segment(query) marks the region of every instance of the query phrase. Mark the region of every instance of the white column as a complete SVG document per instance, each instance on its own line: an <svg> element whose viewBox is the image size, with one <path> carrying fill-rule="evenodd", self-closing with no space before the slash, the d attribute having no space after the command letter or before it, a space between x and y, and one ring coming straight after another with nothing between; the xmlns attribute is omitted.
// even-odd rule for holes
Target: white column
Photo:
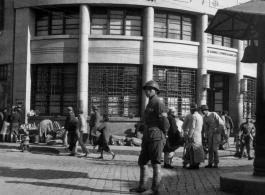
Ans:
<svg viewBox="0 0 265 195"><path fill-rule="evenodd" d="M31 96L31 58L30 39L33 34L34 37L35 25L35 20L33 11L29 8L25 8L21 9L16 9L15 37L15 53L14 64L13 69L14 67L13 88L13 100L12 104L14 105L16 103L15 99L23 99L24 101L22 109L24 116L22 116L22 123L27 123L28 121L26 113L30 112Z"/></svg>
<svg viewBox="0 0 265 195"><path fill-rule="evenodd" d="M148 7L145 9L144 22L144 56L142 80L142 86L144 86L148 81L153 79L153 52L154 24L154 8L152 7ZM145 95L145 93L143 93L142 98L142 110L141 108L142 115L143 117L143 113L148 102L148 100Z"/></svg>
<svg viewBox="0 0 265 195"><path fill-rule="evenodd" d="M234 41L236 47L238 50L237 60L236 69L236 81L235 85L237 93L237 113L237 124L235 124L238 128L243 121L243 94L240 93L240 80L243 79L243 63L241 63L242 57L243 59L244 50L243 41L237 40Z"/></svg>
<svg viewBox="0 0 265 195"><path fill-rule="evenodd" d="M208 25L208 15L204 14L205 15L198 16L197 23L198 28L197 29L197 39L200 43L198 54L198 62L197 81L197 102L199 106L207 104L207 93L206 89L203 88L202 81L202 75L207 74L207 33L204 33Z"/></svg>
<svg viewBox="0 0 265 195"><path fill-rule="evenodd" d="M87 117L88 111L88 80L89 72L88 61L89 55L88 51L89 47L89 42L88 37L90 33L90 22L89 7L86 5L80 5L80 20L79 41L79 46L78 67L78 91L77 95L78 99L78 109L82 109L84 113L84 116Z"/></svg>

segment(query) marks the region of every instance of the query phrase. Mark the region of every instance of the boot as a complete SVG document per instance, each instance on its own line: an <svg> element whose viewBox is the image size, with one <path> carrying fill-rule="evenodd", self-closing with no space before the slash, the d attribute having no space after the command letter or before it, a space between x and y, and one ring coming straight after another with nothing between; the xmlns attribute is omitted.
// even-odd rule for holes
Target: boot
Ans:
<svg viewBox="0 0 265 195"><path fill-rule="evenodd" d="M131 189L128 191L132 192L141 193L146 191L147 190L146 185L146 184L148 180L149 175L148 166L146 165L139 165L140 169L140 177L139 186L136 188Z"/></svg>
<svg viewBox="0 0 265 195"><path fill-rule="evenodd" d="M153 174L152 185L151 190L148 190L141 194L148 195L158 195L159 193L159 191L158 191L162 176L161 178L161 164L152 164L153 170Z"/></svg>

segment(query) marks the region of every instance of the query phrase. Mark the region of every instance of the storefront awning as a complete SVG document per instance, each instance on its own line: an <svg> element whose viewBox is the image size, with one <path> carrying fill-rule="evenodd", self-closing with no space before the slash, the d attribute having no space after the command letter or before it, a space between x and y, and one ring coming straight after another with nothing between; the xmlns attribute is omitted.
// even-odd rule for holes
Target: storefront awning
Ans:
<svg viewBox="0 0 265 195"><path fill-rule="evenodd" d="M259 1L254 1L221 10L218 10L212 21L208 27L205 32L210 34L228 37L236 39L245 40L251 40L258 39L258 30L259 26L265 27L265 22L262 26L258 24L265 20L265 0Z"/></svg>

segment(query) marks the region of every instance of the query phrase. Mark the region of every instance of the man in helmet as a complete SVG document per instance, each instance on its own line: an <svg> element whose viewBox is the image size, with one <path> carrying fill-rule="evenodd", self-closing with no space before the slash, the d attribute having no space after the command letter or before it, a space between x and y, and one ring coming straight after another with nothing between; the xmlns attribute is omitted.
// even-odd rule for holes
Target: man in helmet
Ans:
<svg viewBox="0 0 265 195"><path fill-rule="evenodd" d="M143 87L146 96L149 100L148 104L145 110L145 129L141 148L141 152L139 157L138 162L140 169L140 179L138 188L130 189L130 192L133 192L145 194L158 194L158 190L161 179L161 161L162 153L165 143L165 139L167 132L169 128L169 123L167 117L167 110L164 104L158 97L160 91L159 86L154 80L149 80ZM151 160L153 171L153 175L152 186L150 190L147 190L146 185L148 178L148 168L147 163Z"/></svg>
<svg viewBox="0 0 265 195"><path fill-rule="evenodd" d="M221 140L221 134L224 129L225 129L224 122L218 114L214 112L209 112L209 109L207 105L203 105L202 104L201 109L204 115L203 120L203 125L205 135L204 135L206 140L208 141L208 150L209 154L208 165L204 167L207 168L218 168L219 158L218 154L218 150ZM214 162L214 166L213 164Z"/></svg>

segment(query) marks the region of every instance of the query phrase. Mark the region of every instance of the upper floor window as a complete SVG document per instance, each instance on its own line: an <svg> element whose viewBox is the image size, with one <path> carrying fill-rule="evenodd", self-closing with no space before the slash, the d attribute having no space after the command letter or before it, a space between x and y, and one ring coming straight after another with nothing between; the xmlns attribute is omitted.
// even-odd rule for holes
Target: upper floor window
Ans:
<svg viewBox="0 0 265 195"><path fill-rule="evenodd" d="M227 37L219 36L210 34L206 35L208 36L207 39L207 43L210 44L222 46L229 47L233 47L232 39ZM209 20L208 24L210 24L211 20Z"/></svg>
<svg viewBox="0 0 265 195"><path fill-rule="evenodd" d="M154 22L154 35L155 37L166 38L182 40L195 41L195 34L196 30L195 25L195 18L194 16L176 13L168 13L155 11Z"/></svg>
<svg viewBox="0 0 265 195"><path fill-rule="evenodd" d="M43 9L36 11L36 36L53 35L61 35L65 34L74 35L79 34L79 9L77 8L70 8L72 9L67 8L47 9L43 8Z"/></svg>
<svg viewBox="0 0 265 195"><path fill-rule="evenodd" d="M94 8L92 9L91 10L91 34L94 35L116 35L137 36L141 36L142 32L142 15L140 10L125 8L127 9L113 8Z"/></svg>

